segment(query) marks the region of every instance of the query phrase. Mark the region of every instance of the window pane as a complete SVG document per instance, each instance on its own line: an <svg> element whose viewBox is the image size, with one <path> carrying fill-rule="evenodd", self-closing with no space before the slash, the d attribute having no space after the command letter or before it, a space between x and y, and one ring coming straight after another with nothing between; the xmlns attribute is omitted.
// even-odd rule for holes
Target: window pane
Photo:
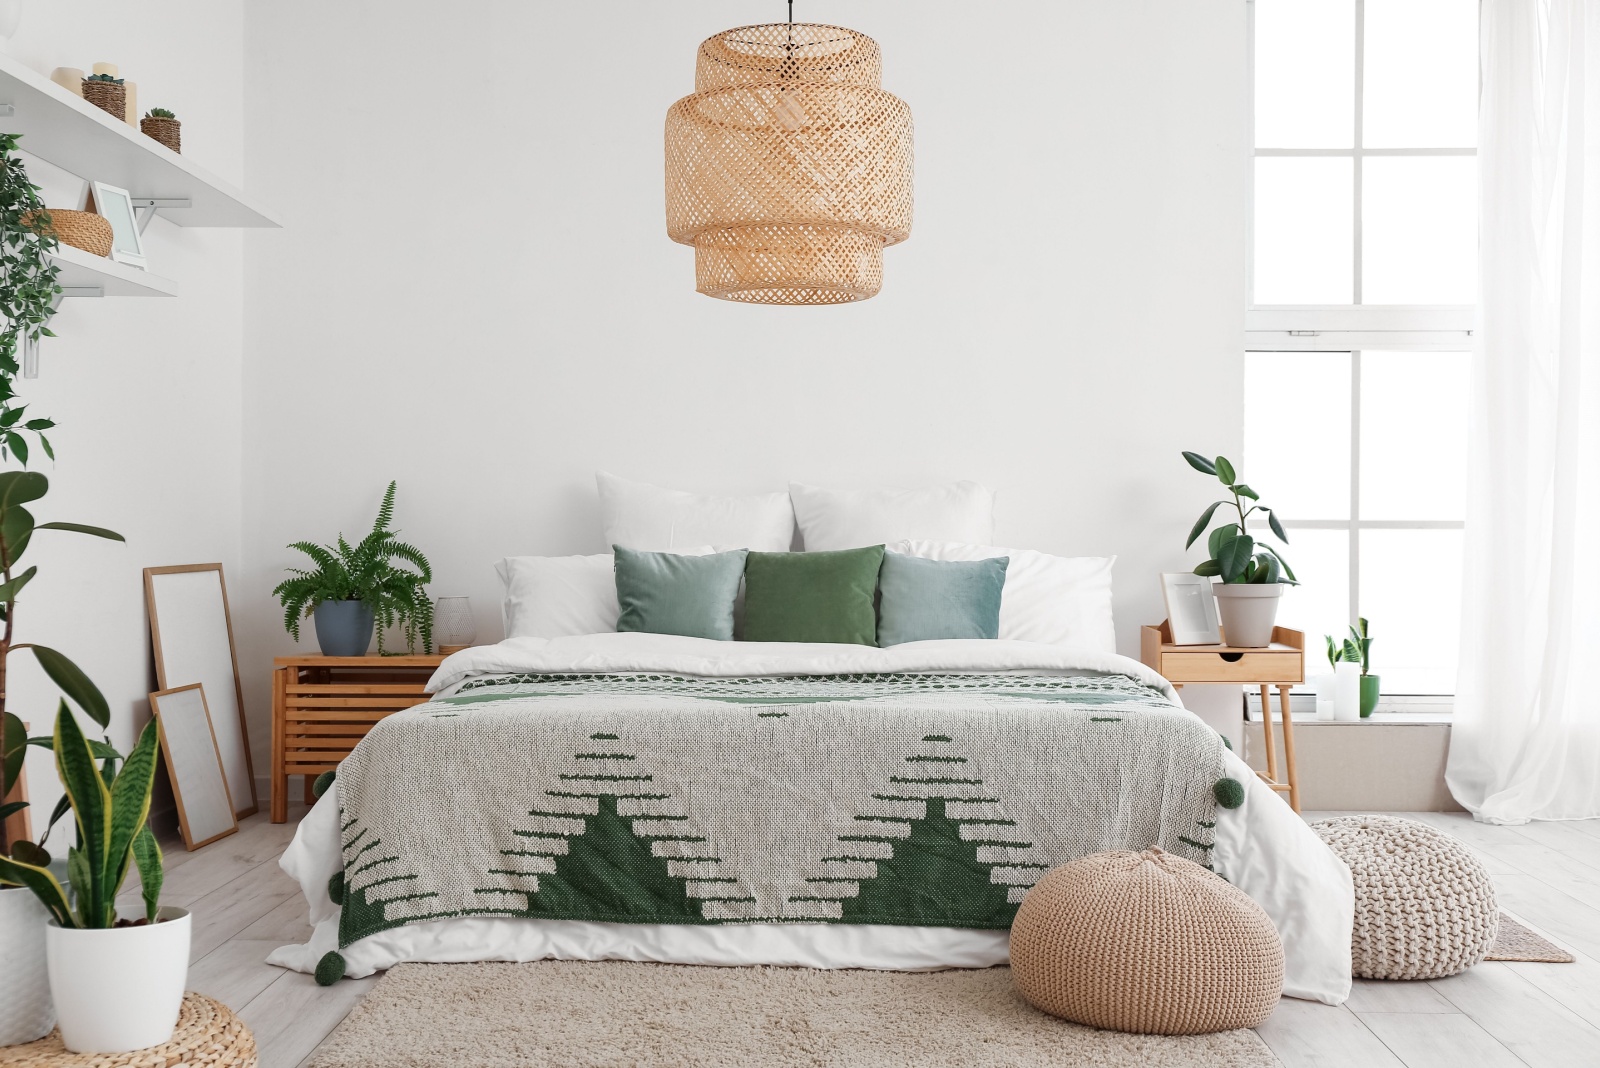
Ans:
<svg viewBox="0 0 1600 1068"><path fill-rule="evenodd" d="M1476 160L1472 157L1370 157L1364 160L1363 211L1363 304L1469 304L1475 302L1477 253L1476 210Z"/></svg>
<svg viewBox="0 0 1600 1068"><path fill-rule="evenodd" d="M1317 352L1273 353L1246 353L1244 454L1241 475L1284 520L1350 518L1350 357L1348 353Z"/></svg>
<svg viewBox="0 0 1600 1068"><path fill-rule="evenodd" d="M1354 85L1354 0L1257 0L1255 18L1255 142L1258 147L1294 147L1343 148L1353 147Z"/></svg>
<svg viewBox="0 0 1600 1068"><path fill-rule="evenodd" d="M1337 158L1266 158L1255 159L1254 303L1259 304L1349 304L1352 299L1352 274L1353 160Z"/></svg>
<svg viewBox="0 0 1600 1068"><path fill-rule="evenodd" d="M1368 147L1468 147L1475 146L1478 90L1478 0L1384 0L1364 5L1365 32L1363 142Z"/></svg>
<svg viewBox="0 0 1600 1068"><path fill-rule="evenodd" d="M1365 351L1361 358L1361 517L1369 520L1463 520L1464 514L1467 431L1469 353Z"/></svg>
<svg viewBox="0 0 1600 1068"><path fill-rule="evenodd" d="M1382 677L1381 690L1391 694L1450 694L1454 692L1461 588L1461 530L1367 530L1360 532L1360 613L1369 619L1373 639L1372 672Z"/></svg>
<svg viewBox="0 0 1600 1068"><path fill-rule="evenodd" d="M1302 631L1307 635L1306 670L1308 677L1328 671L1322 638L1324 634L1342 635L1349 623L1349 532L1341 530L1288 530L1291 541L1283 550L1301 585L1287 587L1280 604L1278 624Z"/></svg>

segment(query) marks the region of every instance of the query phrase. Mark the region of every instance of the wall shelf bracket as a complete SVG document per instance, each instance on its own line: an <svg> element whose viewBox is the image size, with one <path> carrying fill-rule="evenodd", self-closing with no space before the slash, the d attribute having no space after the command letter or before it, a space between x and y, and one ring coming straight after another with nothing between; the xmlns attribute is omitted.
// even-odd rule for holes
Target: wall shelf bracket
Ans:
<svg viewBox="0 0 1600 1068"><path fill-rule="evenodd" d="M158 211L166 209L184 209L192 207L192 199L187 197L167 198L134 196L130 198L135 210L136 220L139 231L143 233Z"/></svg>

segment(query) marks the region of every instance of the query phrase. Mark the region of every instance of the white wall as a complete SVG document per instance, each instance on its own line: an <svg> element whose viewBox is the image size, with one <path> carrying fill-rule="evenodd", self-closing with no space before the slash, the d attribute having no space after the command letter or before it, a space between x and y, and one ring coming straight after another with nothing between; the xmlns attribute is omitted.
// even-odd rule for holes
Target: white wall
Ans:
<svg viewBox="0 0 1600 1068"><path fill-rule="evenodd" d="M59 648L85 669L105 693L113 709L112 741L126 748L149 717L147 694L155 687L140 572L144 566L221 560L232 574L239 573L243 242L236 231L183 229L157 218L144 233L151 270L180 281L179 299L69 299L51 326L61 337L43 342L41 378L19 384L31 412L55 418L56 464L36 453L32 467L51 478L50 495L32 509L39 521L68 520L108 526L127 536L126 546L71 534L40 532L24 560L41 568L17 607L17 638ZM115 62L140 85L140 107L168 106L184 121L184 153L231 182L242 179L242 3L238 0L75 0L71 4L36 1L27 5L10 53L43 73L62 65L88 69L97 59ZM24 652L11 660L8 705L44 733L53 717L58 693ZM36 750L28 763L36 820L46 817L59 791L48 754ZM74 207L81 183L73 177L35 163L49 206Z"/></svg>
<svg viewBox="0 0 1600 1068"><path fill-rule="evenodd" d="M885 87L909 101L916 119L917 211L912 240L887 252L883 294L859 306L804 309L735 306L693 293L693 251L666 240L662 204L662 122L670 101L691 91L696 44L728 26L783 17L780 3L614 1L573 3L274 0L245 7L246 187L286 215L287 229L246 235L243 568L235 610L261 768L269 657L294 651L267 593L291 558L286 542L361 531L389 478L400 479L399 524L435 561L438 592L472 595L483 641L500 636L493 560L508 554L600 551L593 470L702 491L737 493L782 488L787 480L904 487L968 477L998 489L998 540L1067 554L1117 554L1119 642L1134 653L1137 624L1162 617L1156 572L1183 566L1182 540L1208 492L1178 451L1235 452L1240 447L1248 72L1243 0L1082 0L993 3L806 0L798 18L846 24L876 36L885 50Z"/></svg>

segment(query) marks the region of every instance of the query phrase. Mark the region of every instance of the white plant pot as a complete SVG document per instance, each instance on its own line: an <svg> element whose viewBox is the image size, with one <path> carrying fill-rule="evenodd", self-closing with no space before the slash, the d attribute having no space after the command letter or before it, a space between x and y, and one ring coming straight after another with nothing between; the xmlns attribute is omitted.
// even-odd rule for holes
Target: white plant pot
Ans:
<svg viewBox="0 0 1600 1068"><path fill-rule="evenodd" d="M62 1040L68 1051L80 1053L117 1053L157 1046L171 1039L178 1017L186 983L192 921L187 910L167 906L159 911L160 923L135 927L86 930L60 927L52 920L45 931L50 991L54 997Z"/></svg>
<svg viewBox="0 0 1600 1068"><path fill-rule="evenodd" d="M55 1012L50 995L46 969L46 930L49 914L30 888L0 888L0 976L5 988L4 996L0 998L0 1047L33 1041L48 1034L55 1023Z"/></svg>
<svg viewBox="0 0 1600 1068"><path fill-rule="evenodd" d="M1264 647L1270 644L1279 602L1284 588L1283 584L1223 583L1218 581L1213 587L1225 641L1229 646L1245 648Z"/></svg>

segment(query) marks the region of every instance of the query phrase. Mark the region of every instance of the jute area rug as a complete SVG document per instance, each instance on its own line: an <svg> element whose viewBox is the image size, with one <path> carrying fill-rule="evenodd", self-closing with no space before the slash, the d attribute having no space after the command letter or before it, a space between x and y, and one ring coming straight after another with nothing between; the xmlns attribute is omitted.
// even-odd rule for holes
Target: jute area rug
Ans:
<svg viewBox="0 0 1600 1068"><path fill-rule="evenodd" d="M1499 917L1499 928L1495 943L1485 959L1491 961L1570 963L1575 961L1574 956L1513 918L1502 910Z"/></svg>
<svg viewBox="0 0 1600 1068"><path fill-rule="evenodd" d="M311 1068L558 1068L800 1068L1033 1068L1038 1065L1083 1068L1276 1068L1278 1062L1252 1030L1193 1037L1135 1036L1080 1027L1037 1012L1013 993L1009 968L913 973L679 966L642 963L545 961L536 963L404 964L393 967L310 1059Z"/></svg>

